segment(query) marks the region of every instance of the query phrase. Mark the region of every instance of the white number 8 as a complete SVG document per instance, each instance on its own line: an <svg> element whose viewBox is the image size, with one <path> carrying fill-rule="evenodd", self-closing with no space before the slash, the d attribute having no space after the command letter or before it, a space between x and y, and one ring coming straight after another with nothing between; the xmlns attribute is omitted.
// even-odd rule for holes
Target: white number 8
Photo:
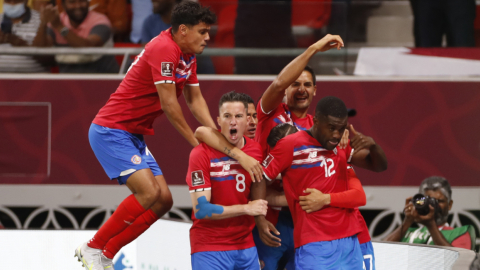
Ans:
<svg viewBox="0 0 480 270"><path fill-rule="evenodd" d="M244 192L246 188L245 180L245 176L242 174L237 174L236 177L236 189L240 192Z"/></svg>

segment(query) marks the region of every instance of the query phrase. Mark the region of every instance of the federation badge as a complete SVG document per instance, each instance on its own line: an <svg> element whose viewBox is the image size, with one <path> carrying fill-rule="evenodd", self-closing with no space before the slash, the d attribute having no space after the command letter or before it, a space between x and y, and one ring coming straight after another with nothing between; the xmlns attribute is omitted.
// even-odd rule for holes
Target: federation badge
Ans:
<svg viewBox="0 0 480 270"><path fill-rule="evenodd" d="M173 75L173 70L174 66L172 62L162 62L161 65L161 75L165 77L172 77Z"/></svg>
<svg viewBox="0 0 480 270"><path fill-rule="evenodd" d="M198 186L206 184L203 176L203 171L199 170L191 172L191 176L192 186Z"/></svg>
<svg viewBox="0 0 480 270"><path fill-rule="evenodd" d="M131 159L132 163L133 163L137 165L141 163L142 160L140 156L136 155L134 155L134 157L133 155Z"/></svg>
<svg viewBox="0 0 480 270"><path fill-rule="evenodd" d="M262 166L266 168L268 167L271 162L274 158L270 153L264 160L262 163Z"/></svg>

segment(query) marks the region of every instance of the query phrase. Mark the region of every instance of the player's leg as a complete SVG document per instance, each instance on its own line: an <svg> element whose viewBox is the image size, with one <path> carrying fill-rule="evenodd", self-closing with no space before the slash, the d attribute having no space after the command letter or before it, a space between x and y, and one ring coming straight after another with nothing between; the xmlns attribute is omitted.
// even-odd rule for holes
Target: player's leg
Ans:
<svg viewBox="0 0 480 270"><path fill-rule="evenodd" d="M133 224L129 226L119 234L108 241L103 251L103 255L108 259L113 259L120 249L139 237L144 232L155 222L169 211L173 204L172 196L164 178L163 175L156 175L155 177L160 187L161 193L160 197L150 209L137 218Z"/></svg>
<svg viewBox="0 0 480 270"><path fill-rule="evenodd" d="M259 258L257 252L257 248L255 247L254 247L242 250L238 250L238 255L236 259L235 264L234 270L258 270L260 269L260 265Z"/></svg>
<svg viewBox="0 0 480 270"><path fill-rule="evenodd" d="M238 252L236 249L231 251L222 251L202 252L198 252L191 255L192 270L202 270L206 269L217 270L233 270L235 265L235 259L237 256Z"/></svg>
<svg viewBox="0 0 480 270"><path fill-rule="evenodd" d="M364 260L365 268L367 270L375 270L375 259L373 246L371 241L359 245L360 246Z"/></svg>
<svg viewBox="0 0 480 270"><path fill-rule="evenodd" d="M290 211L281 211L279 214L279 219L277 225L277 229L280 233L282 240L282 245L285 249L283 253L283 257L284 263L279 266L284 266L280 269L295 270L295 262L294 264L295 256L295 250L293 234L293 220Z"/></svg>
<svg viewBox="0 0 480 270"><path fill-rule="evenodd" d="M344 238L338 240L340 248L339 250L343 256L339 259L342 263L342 269L363 269L364 264L364 260L361 248L356 235Z"/></svg>
<svg viewBox="0 0 480 270"><path fill-rule="evenodd" d="M340 269L341 265L339 261L341 257L341 251L338 250L338 240L331 241L327 241L315 242L309 243L300 247L296 249L295 258L295 269L300 270L312 270L335 269Z"/></svg>
<svg viewBox="0 0 480 270"><path fill-rule="evenodd" d="M112 179L117 179L120 184L125 184L128 178L128 186L134 194L127 197L117 208L113 214L89 242L82 245L76 250L76 254L82 261L86 268L103 269L101 265L101 254L104 247L107 242L116 235L120 233L155 203L160 194L160 188L146 162L142 160L139 148L144 144L143 138L127 132L120 130L111 129L92 124L89 131L89 138L92 149L108 176Z"/></svg>

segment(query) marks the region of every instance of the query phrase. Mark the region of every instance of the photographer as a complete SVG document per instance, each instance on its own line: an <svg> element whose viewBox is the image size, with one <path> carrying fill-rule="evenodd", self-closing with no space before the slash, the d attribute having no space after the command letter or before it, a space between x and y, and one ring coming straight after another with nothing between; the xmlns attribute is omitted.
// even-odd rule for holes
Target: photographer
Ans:
<svg viewBox="0 0 480 270"><path fill-rule="evenodd" d="M468 225L457 228L453 228L448 225L447 220L449 212L453 204L451 197L452 193L450 185L446 179L438 176L432 176L424 180L420 185L419 192L426 196L416 196L407 198L404 210L405 214L405 218L403 224L383 240L387 241L406 242L410 243L457 247L468 249L474 249L475 245L475 232L472 226ZM420 228L410 227L414 222L419 224Z"/></svg>

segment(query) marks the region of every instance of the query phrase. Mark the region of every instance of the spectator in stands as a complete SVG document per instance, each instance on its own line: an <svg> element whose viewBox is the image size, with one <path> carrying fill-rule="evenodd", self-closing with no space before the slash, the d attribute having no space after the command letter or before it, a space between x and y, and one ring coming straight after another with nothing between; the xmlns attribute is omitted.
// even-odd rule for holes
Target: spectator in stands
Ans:
<svg viewBox="0 0 480 270"><path fill-rule="evenodd" d="M1 47L22 46L31 46L40 24L40 15L37 11L30 9L27 5L27 0L4 0L3 5L3 13L0 14L1 27L0 34L0 39ZM46 72L45 68L31 56L9 55L0 55L0 72L26 72L30 73L35 72Z"/></svg>
<svg viewBox="0 0 480 270"><path fill-rule="evenodd" d="M234 33L236 47L251 48L294 48L296 45L291 26L292 10L291 0L271 0L265 1L245 0L238 0L237 16ZM246 57L242 56L240 57L235 57L236 74L278 74L294 57L266 57L252 56Z"/></svg>
<svg viewBox="0 0 480 270"><path fill-rule="evenodd" d="M46 6L42 11L41 16L41 23L36 37L34 41L34 45L43 47L52 46L75 47L113 47L113 42L111 24L106 16L94 11L89 11L88 0L63 0L62 4L65 11L59 14L58 9L50 5ZM96 55L55 55L56 60L59 64L59 71L62 73L115 73L119 71L119 67L113 55L102 56Z"/></svg>
<svg viewBox="0 0 480 270"><path fill-rule="evenodd" d="M129 22L127 14L127 0L89 0L89 7L90 11L94 11L103 14L107 16L111 23L115 41L123 41L126 37L126 35L129 29ZM56 0L57 7L60 13L63 11L62 0Z"/></svg>
<svg viewBox="0 0 480 270"><path fill-rule="evenodd" d="M145 20L149 15L153 13L153 8L151 0L131 0L132 16L130 39L131 42L136 43L140 43L141 39L142 26Z"/></svg>
<svg viewBox="0 0 480 270"><path fill-rule="evenodd" d="M474 24L476 8L475 0L410 0L411 5L414 18L414 34L416 47L442 47L443 37L446 33L447 47L475 47L474 30Z"/></svg>
<svg viewBox="0 0 480 270"><path fill-rule="evenodd" d="M474 249L475 245L475 233L474 228L470 225L463 226L455 229L449 226L447 222L448 213L451 209L453 204L451 187L448 181L444 178L436 176L432 176L424 180L420 185L419 192L427 196L433 197L437 200L439 207L439 211L435 211L434 207L430 206L430 212L426 215L419 215L412 201L412 197L407 198L404 210L405 214L405 218L403 224L389 235L385 240L390 241L446 246L458 247L468 249ZM419 229L410 226L415 222L421 225Z"/></svg>
<svg viewBox="0 0 480 270"><path fill-rule="evenodd" d="M160 34L160 32L165 30L171 27L171 13L176 3L181 2L181 0L152 0L153 9L153 13L148 16L143 23L142 30L141 41L142 45L148 43L151 39Z"/></svg>

